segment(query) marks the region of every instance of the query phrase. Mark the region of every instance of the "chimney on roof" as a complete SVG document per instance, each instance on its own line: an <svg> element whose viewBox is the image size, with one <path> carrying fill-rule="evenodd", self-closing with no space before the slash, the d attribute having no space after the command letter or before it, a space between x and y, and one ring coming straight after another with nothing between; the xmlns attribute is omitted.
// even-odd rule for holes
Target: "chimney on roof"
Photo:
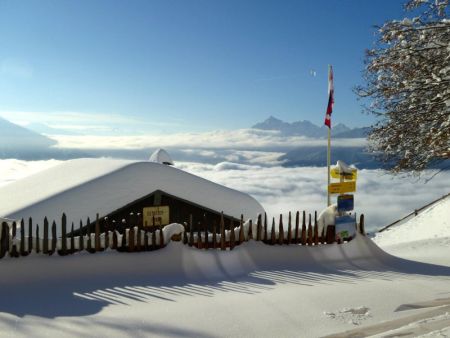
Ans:
<svg viewBox="0 0 450 338"><path fill-rule="evenodd" d="M172 159L169 154L165 150L160 148L161 149L158 149L150 156L149 161L152 162L159 163L167 165L174 165L174 163Z"/></svg>

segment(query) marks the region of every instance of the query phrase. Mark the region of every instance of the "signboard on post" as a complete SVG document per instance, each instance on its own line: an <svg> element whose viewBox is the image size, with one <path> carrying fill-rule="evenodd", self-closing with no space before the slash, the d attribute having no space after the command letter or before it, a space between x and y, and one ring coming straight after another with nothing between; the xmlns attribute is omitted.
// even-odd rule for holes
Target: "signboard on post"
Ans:
<svg viewBox="0 0 450 338"><path fill-rule="evenodd" d="M330 194L341 194L350 192L354 192L356 189L356 182L354 181L347 181L349 182L332 183L328 186L328 190Z"/></svg>
<svg viewBox="0 0 450 338"><path fill-rule="evenodd" d="M345 194L343 195L339 195L337 199L337 208L338 212L351 211L353 210L354 206L354 196L349 194Z"/></svg>
<svg viewBox="0 0 450 338"><path fill-rule="evenodd" d="M341 173L339 170L340 169L335 167L330 170L331 177L338 179L343 178L346 180L356 180L357 178L357 171L355 170L350 173Z"/></svg>
<svg viewBox="0 0 450 338"><path fill-rule="evenodd" d="M354 237L356 233L356 219L355 215L345 215L343 216L337 216L335 219L336 238L337 242L350 239Z"/></svg>
<svg viewBox="0 0 450 338"><path fill-rule="evenodd" d="M169 206L155 206L153 207L144 207L143 210L143 226L146 227L166 225L169 224L170 214Z"/></svg>

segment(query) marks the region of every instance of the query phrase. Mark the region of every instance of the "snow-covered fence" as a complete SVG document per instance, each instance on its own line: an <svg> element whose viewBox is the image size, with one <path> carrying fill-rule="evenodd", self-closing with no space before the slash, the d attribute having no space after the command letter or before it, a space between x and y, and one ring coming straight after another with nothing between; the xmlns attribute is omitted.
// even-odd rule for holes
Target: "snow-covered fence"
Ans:
<svg viewBox="0 0 450 338"><path fill-rule="evenodd" d="M43 224L43 235L41 239L38 223L35 225L30 217L27 227L24 220L3 222L0 231L0 259L7 254L11 257L26 256L34 252L49 255L56 253L60 255L66 255L84 251L92 253L104 251L108 249L123 252L130 252L149 251L161 249L172 240L178 241L182 240L184 244L200 249L210 249L231 250L236 246L250 240L260 241L269 245L301 245L316 246L335 242L335 226L328 226L324 232L319 232L316 212L313 217L303 212L301 217L300 212L296 212L294 219L290 212L286 224L281 214L277 223L274 217L271 222L266 215L259 215L255 223L250 219L244 222L242 215L237 228L233 219L226 223L222 213L218 227L214 223L211 232L205 219L203 228L198 226L194 229L192 215L187 223L181 224L174 223L161 227L145 228L138 220L118 229L116 223L105 222L101 229L98 215L93 227L88 218L86 226L80 221L78 230L72 223L68 233L66 214L62 215L60 226L61 236L57 236L57 225L54 220L51 225L45 217ZM364 234L364 215L361 215L357 226L360 233Z"/></svg>

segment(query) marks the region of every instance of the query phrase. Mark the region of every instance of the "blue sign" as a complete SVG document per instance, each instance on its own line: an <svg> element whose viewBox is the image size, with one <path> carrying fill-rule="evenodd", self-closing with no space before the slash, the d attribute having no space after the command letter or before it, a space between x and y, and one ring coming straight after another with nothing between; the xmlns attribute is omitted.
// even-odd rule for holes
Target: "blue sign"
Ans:
<svg viewBox="0 0 450 338"><path fill-rule="evenodd" d="M335 218L335 222L336 238L338 241L347 240L354 237L356 233L356 216L354 215L346 215L344 216L338 216Z"/></svg>
<svg viewBox="0 0 450 338"><path fill-rule="evenodd" d="M354 196L352 195L339 195L337 199L337 208L338 212L351 211L354 209Z"/></svg>

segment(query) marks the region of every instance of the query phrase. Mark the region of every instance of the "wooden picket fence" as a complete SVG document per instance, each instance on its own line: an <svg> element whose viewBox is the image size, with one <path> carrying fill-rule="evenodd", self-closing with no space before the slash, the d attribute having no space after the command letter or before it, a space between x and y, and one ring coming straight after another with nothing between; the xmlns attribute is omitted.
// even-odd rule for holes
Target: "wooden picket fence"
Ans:
<svg viewBox="0 0 450 338"><path fill-rule="evenodd" d="M251 239L270 245L301 245L314 246L335 243L335 231L334 226L327 226L327 232L319 234L316 212L313 219L303 211L301 222L299 211L295 215L294 221L290 212L286 226L281 214L277 225L274 217L269 225L268 215L259 216L255 225L251 219L245 223L242 215L239 226L235 228L233 220L226 225L222 214L218 230L214 223L212 233L208 229L208 225L205 221L202 230L200 226L194 231L192 217L182 225L183 229L169 238L165 238L170 226L145 228L139 223L126 225L120 233L114 223L106 225L101 233L98 215L92 230L89 219L84 227L81 221L77 230L72 222L70 232L67 232L67 219L64 213L61 219L61 236L57 236L57 226L55 221L50 225L46 217L43 224L43 235L40 239L39 225L34 226L31 217L26 227L24 219L19 222L5 222L1 223L0 240L0 259L8 255L12 257L26 256L32 253L68 255L84 251L91 253L101 252L107 249L116 250L120 252L130 252L149 251L161 249L171 240L178 241L182 240L184 244L200 249L209 249L232 250L236 246ZM364 215L360 215L360 221L357 225L357 231L364 235Z"/></svg>

